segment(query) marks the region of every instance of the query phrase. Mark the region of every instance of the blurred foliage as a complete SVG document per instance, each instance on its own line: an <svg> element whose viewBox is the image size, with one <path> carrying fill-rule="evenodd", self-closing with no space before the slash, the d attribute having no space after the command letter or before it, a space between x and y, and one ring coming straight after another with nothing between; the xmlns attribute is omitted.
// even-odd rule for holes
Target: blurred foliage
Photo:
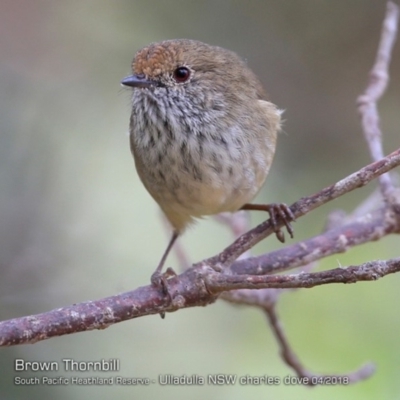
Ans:
<svg viewBox="0 0 400 400"><path fill-rule="evenodd" d="M157 207L138 180L128 147L129 91L120 88L119 81L130 72L130 64L135 51L150 42L170 38L192 38L229 48L242 55L262 80L272 100L285 110L285 123L272 171L259 201L292 202L338 180L369 162L367 147L363 139L354 102L364 88L374 59L385 9L384 3L372 0L334 1L234 1L132 0L67 2L3 0L0 5L0 305L1 320L110 295L146 284L168 241ZM13 385L13 359L57 361L67 357L80 360L121 359L120 375L157 378L160 373L199 375L214 373L283 376L294 374L280 361L278 350L262 315L255 310L233 307L222 302L205 309L192 309L170 314L163 320L156 316L119 324L104 331L67 336L36 344L0 350L0 378L1 398L88 398L107 399L114 395L121 399L152 397L201 399L205 398L234 399L248 398L311 399L395 398L400 391L397 367L400 357L397 339L400 323L394 304L398 304L397 276L389 276L378 282L344 286L335 285L286 293L279 309L290 339L304 364L316 372L343 373L373 359L378 365L374 378L354 386L309 389L296 386L231 386L165 387L156 384L149 387L21 387ZM212 220L203 220L181 240L193 261L215 254L231 240L229 232ZM379 105L387 153L398 147L400 54L398 43L392 60L390 88ZM374 183L304 217L295 224L296 241L319 233L329 212L337 207L350 211L376 187ZM398 255L398 238L391 237L324 260L320 267L328 268ZM272 236L254 251L263 252L280 246ZM253 225L264 216L252 215ZM167 264L177 264L172 256Z"/></svg>

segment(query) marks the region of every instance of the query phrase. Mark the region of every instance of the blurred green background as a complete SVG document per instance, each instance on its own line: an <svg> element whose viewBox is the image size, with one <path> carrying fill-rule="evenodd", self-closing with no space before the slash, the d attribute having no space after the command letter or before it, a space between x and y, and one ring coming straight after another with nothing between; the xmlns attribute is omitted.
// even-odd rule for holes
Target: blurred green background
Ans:
<svg viewBox="0 0 400 400"><path fill-rule="evenodd" d="M147 284L170 235L165 230L157 207L138 179L129 150L127 134L130 109L130 92L120 87L120 80L129 73L133 53L148 43L169 38L192 38L231 49L240 54L260 77L273 101L285 111L284 133L280 136L275 162L259 201L291 203L341 178L370 162L355 106L356 97L364 90L378 44L386 4L373 0L331 1L230 1L132 0L68 2L1 0L0 11L0 319L7 319L114 294ZM66 336L30 345L0 349L0 399L21 399L132 398L240 399L244 398L309 399L399 398L400 392L400 348L397 343L400 321L397 308L399 276L393 275L376 282L353 285L334 285L284 294L278 309L290 340L303 363L315 373L345 373L372 359L378 367L374 378L350 387L305 388L297 386L168 386L130 387L112 386L20 387L13 384L15 357L33 361L60 361L64 357L87 361L112 358L121 359L120 375L155 378L160 374L207 375L213 373L283 377L294 374L279 358L277 346L262 314L258 310L232 306L221 301L207 308L190 309L167 315L165 321L156 316L121 323L105 330ZM399 146L400 70L399 42L394 49L389 90L379 105L387 154ZM181 239L192 262L215 254L232 240L229 232L210 218L199 223ZM295 224L295 241L320 233L329 212L339 207L349 212L377 187L375 182L304 217ZM389 237L322 261L320 269L398 256L398 238ZM273 236L255 248L256 254L280 247ZM252 225L262 220L263 215L252 214ZM171 255L167 264L174 267L178 260ZM105 372L86 375L109 376Z"/></svg>

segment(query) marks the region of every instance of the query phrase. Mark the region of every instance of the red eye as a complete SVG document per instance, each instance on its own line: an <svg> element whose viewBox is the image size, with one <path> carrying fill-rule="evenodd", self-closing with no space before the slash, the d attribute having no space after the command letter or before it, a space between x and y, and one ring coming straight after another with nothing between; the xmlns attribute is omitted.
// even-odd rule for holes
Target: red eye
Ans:
<svg viewBox="0 0 400 400"><path fill-rule="evenodd" d="M173 76L176 82L180 83L184 83L185 82L189 79L190 75L190 70L186 67L180 67L174 70Z"/></svg>

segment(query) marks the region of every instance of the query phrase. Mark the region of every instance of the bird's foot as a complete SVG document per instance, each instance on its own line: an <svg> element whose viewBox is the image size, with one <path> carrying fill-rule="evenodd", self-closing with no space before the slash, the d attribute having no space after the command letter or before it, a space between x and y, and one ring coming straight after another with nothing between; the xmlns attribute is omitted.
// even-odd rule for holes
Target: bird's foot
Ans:
<svg viewBox="0 0 400 400"><path fill-rule="evenodd" d="M175 271L171 268L167 268L166 272L163 273L157 269L152 275L151 278L151 283L155 288L160 290L164 296L168 297L168 303L171 304L172 302L172 296L168 288L168 284L167 282L168 278L172 277L176 275ZM160 314L161 318L165 319L165 312L161 312Z"/></svg>
<svg viewBox="0 0 400 400"><path fill-rule="evenodd" d="M295 217L290 208L284 203L273 203L269 204L246 204L240 209L245 210L254 210L265 211L269 213L271 223L277 238L280 242L285 243L285 237L283 232L278 226L277 222L280 218L284 224L291 238L293 238L294 232L290 222L295 221Z"/></svg>

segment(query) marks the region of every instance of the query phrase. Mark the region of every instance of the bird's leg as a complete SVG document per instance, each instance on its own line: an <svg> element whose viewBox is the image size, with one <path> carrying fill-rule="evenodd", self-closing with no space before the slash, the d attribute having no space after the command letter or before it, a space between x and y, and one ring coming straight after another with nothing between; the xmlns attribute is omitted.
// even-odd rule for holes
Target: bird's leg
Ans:
<svg viewBox="0 0 400 400"><path fill-rule="evenodd" d="M174 244L179 235L177 231L174 231L167 247L155 271L151 277L151 281L152 285L161 289L165 295L170 295L168 291L167 285L166 281L168 277L176 275L174 271L169 267L165 273L161 272L166 260L168 255Z"/></svg>
<svg viewBox="0 0 400 400"><path fill-rule="evenodd" d="M291 238L293 238L293 229L290 223L291 221L295 221L295 217L290 209L286 204L282 203L273 203L269 204L246 204L242 206L241 210L252 210L265 211L269 213L271 224L278 240L283 243L285 242L284 234L281 229L277 228L277 218L282 220Z"/></svg>

